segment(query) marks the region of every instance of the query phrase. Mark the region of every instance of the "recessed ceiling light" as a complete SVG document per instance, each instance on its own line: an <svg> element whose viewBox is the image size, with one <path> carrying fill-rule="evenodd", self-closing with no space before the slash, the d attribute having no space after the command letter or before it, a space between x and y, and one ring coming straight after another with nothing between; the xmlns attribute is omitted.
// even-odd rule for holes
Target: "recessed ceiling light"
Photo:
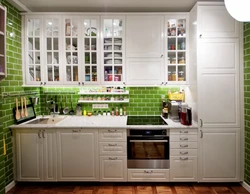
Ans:
<svg viewBox="0 0 250 194"><path fill-rule="evenodd" d="M224 0L226 8L230 15L235 19L242 22L249 22L250 20L250 16L249 11L250 1L248 0Z"/></svg>
<svg viewBox="0 0 250 194"><path fill-rule="evenodd" d="M52 22L48 22L49 25L52 25Z"/></svg>

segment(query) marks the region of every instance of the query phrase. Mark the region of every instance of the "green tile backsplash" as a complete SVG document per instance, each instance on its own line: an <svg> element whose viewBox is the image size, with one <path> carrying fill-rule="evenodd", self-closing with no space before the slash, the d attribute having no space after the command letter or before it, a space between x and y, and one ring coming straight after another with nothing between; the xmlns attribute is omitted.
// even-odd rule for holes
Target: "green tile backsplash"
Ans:
<svg viewBox="0 0 250 194"><path fill-rule="evenodd" d="M245 181L249 186L250 184L250 23L244 23L244 96L245 116L245 178L244 176Z"/></svg>

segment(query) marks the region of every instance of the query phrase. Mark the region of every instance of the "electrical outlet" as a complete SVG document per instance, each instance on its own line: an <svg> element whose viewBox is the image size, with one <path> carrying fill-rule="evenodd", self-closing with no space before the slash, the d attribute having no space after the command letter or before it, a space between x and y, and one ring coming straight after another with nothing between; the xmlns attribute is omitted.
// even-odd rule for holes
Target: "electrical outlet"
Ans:
<svg viewBox="0 0 250 194"><path fill-rule="evenodd" d="M95 109L105 109L109 108L108 105L109 104L92 104L92 108Z"/></svg>

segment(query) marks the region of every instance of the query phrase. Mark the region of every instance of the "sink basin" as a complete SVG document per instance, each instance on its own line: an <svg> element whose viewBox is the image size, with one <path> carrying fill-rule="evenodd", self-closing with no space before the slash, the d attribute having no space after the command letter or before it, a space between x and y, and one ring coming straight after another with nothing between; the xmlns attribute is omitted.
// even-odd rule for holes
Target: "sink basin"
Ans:
<svg viewBox="0 0 250 194"><path fill-rule="evenodd" d="M63 120L65 117L54 117L52 118L38 118L27 123L25 124L55 124Z"/></svg>

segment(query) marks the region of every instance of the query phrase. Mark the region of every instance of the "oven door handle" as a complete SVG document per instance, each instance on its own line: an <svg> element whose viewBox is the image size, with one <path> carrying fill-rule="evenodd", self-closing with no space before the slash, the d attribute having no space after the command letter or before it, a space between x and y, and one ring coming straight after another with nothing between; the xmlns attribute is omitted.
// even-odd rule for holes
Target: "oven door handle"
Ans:
<svg viewBox="0 0 250 194"><path fill-rule="evenodd" d="M129 142L168 142L168 140L129 140Z"/></svg>

